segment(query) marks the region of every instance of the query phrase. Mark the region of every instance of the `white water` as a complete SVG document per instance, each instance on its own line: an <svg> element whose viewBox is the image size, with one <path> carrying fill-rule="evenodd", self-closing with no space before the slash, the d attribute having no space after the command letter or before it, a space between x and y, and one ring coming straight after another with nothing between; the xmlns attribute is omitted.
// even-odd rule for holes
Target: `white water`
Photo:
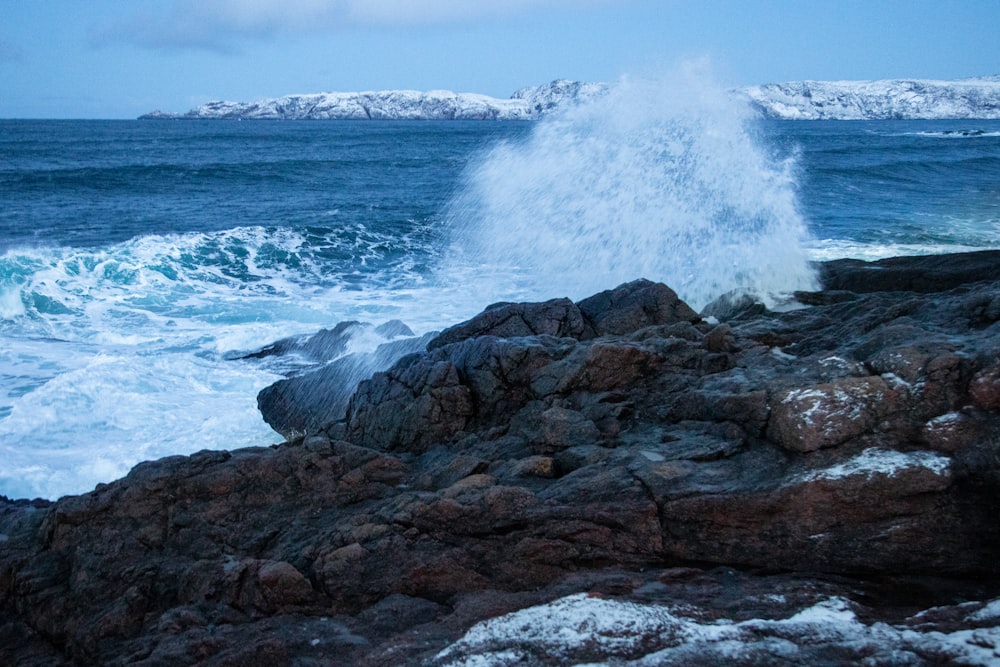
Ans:
<svg viewBox="0 0 1000 667"><path fill-rule="evenodd" d="M55 248L21 249L0 255L0 495L50 497L83 492L121 476L139 461L207 449L265 445L279 441L256 410L256 392L280 377L265 365L232 361L227 352L254 350L277 339L356 319L376 324L400 318L419 334L457 323L496 300L536 300L562 296L580 298L640 277L664 281L696 307L731 289L749 289L765 296L811 285L804 249L805 225L798 213L791 164L772 160L755 140L750 112L696 71L658 80L624 80L601 99L538 122L526 140L498 145L475 161L447 213L454 248L429 276L403 264L387 265L362 278L321 258L302 232L287 228L235 227L227 231L141 237L99 249ZM383 247L396 241L374 231L344 253L378 268Z"/></svg>
<svg viewBox="0 0 1000 667"><path fill-rule="evenodd" d="M140 461L214 448L224 449L271 444L282 439L263 422L255 400L260 389L281 378L265 364L231 360L228 352L253 350L286 336L312 332L352 318L377 324L398 317L425 331L437 326L442 315L454 321L453 305L431 306L438 295L427 287L350 290L322 284L323 268L302 251L303 236L289 230L243 227L221 232L143 237L99 249L57 248L21 249L0 255L0 266L7 277L0 286L0 492L11 497L54 497L83 492L120 477ZM292 266L266 258L277 249L299 260Z"/></svg>
<svg viewBox="0 0 1000 667"><path fill-rule="evenodd" d="M605 96L540 121L526 141L498 144L468 175L466 186L449 211L456 241L449 270L464 269L462 280L487 300L565 296L577 299L640 277L667 283L697 309L729 290L748 290L765 298L814 286L806 251L807 227L798 209L791 162L773 160L754 137L754 118L749 107L712 83L701 67L693 67L657 79L623 79Z"/></svg>

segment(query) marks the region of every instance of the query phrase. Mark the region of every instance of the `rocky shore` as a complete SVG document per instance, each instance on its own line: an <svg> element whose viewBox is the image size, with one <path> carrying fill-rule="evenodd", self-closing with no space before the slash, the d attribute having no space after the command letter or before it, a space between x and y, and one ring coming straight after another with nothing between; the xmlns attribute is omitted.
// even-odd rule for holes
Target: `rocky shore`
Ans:
<svg viewBox="0 0 1000 667"><path fill-rule="evenodd" d="M695 314L668 286L639 280L582 300L493 305L469 321L420 340L395 327L399 339L366 358L352 357L293 375L259 396L263 415L290 440L275 447L203 452L140 464L121 480L57 502L0 499L0 665L561 665L591 662L625 665L773 664L880 665L997 664L1000 651L1000 251L866 263L844 260L820 266L821 292L800 293L780 311L735 294ZM257 355L337 350L345 325L317 341L279 341Z"/></svg>

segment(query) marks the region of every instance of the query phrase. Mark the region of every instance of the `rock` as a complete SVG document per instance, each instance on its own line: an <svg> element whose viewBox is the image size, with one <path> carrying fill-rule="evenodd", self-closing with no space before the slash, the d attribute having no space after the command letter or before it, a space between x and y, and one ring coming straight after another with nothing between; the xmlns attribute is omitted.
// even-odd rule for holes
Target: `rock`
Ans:
<svg viewBox="0 0 1000 667"><path fill-rule="evenodd" d="M821 263L819 274L824 290L844 290L857 293L867 293L883 291L908 291L926 293L941 292L969 283L1000 280L1000 251L989 250L983 251L945 255L888 258L872 262L850 259L843 259Z"/></svg>
<svg viewBox="0 0 1000 667"><path fill-rule="evenodd" d="M359 352L342 356L316 369L277 382L258 392L258 407L264 419L275 431L290 439L318 430L326 424L343 418L349 400L359 382L376 372L385 369L404 356L424 350L434 334L429 334L418 338L412 337L379 345L372 353Z"/></svg>
<svg viewBox="0 0 1000 667"><path fill-rule="evenodd" d="M538 665L583 661L707 664L719 659L717 644L671 639L706 626L742 652L727 654L737 665L813 659L836 665L869 658L917 664L967 659L931 644L942 635L991 659L1000 625L1000 526L1000 403L997 399L1000 326L990 313L999 284L981 281L926 295L905 291L857 293L850 299L816 299L812 308L741 315L721 325L699 319L666 288L640 280L582 301L500 305L445 333L436 345L406 354L358 384L344 411L329 421L330 379L316 408L294 395L278 413L299 411L301 436L278 446L171 457L138 465L125 478L55 503L0 500L0 661L11 664L204 665L269 664L449 664L498 651ZM586 640L564 645L535 630L513 641L487 628L523 626L525 618L566 619L569 612L591 620ZM489 618L523 610L527 615L480 625ZM816 619L844 626L825 635Z"/></svg>
<svg viewBox="0 0 1000 667"><path fill-rule="evenodd" d="M769 428L771 438L783 447L801 452L809 452L821 448L839 445L870 431L890 414L906 409L906 400L900 388L891 386L879 376L865 378L844 378L834 382L790 390L779 395L772 408Z"/></svg>
<svg viewBox="0 0 1000 667"><path fill-rule="evenodd" d="M600 293L581 301L578 305L597 335L616 334L620 335L630 333L647 326L672 324L678 322L698 322L699 316L688 305L679 299L675 292L665 285L644 280L637 280Z"/></svg>
<svg viewBox="0 0 1000 667"><path fill-rule="evenodd" d="M312 335L290 337L282 339L260 349L238 357L240 359L260 359L268 357L295 354L300 354L307 357L310 361L320 362L333 359L343 354L351 337L372 326L354 321L340 322L332 329L323 329Z"/></svg>
<svg viewBox="0 0 1000 667"><path fill-rule="evenodd" d="M773 575L756 581L732 571L700 573L701 586L655 582L636 587L630 595L607 595L587 590L480 622L426 663L435 666L476 664L485 659L496 659L498 664L562 665L566 664L681 665L707 666L723 664L760 665L794 662L800 664L990 664L997 659L997 628L988 621L975 629L965 629L995 616L996 600L947 605L874 622L869 605L854 599L830 582L811 590L796 590L794 583ZM699 598L696 592L711 588L719 595L713 602ZM760 588L766 581L770 589Z"/></svg>
<svg viewBox="0 0 1000 667"><path fill-rule="evenodd" d="M576 338L593 337L592 329L588 327L579 308L568 299L563 298L535 304L496 304L467 322L449 328L428 343L428 349L433 349L471 338L488 335L506 338L522 336L545 335Z"/></svg>

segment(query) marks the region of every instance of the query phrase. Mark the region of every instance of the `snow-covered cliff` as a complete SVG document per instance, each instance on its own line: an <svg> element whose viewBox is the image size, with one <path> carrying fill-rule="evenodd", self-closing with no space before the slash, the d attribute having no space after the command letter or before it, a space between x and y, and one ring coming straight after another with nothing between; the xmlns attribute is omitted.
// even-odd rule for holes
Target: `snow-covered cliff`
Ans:
<svg viewBox="0 0 1000 667"><path fill-rule="evenodd" d="M557 80L548 84L520 89L506 100L479 94L438 90L425 92L406 90L354 92L334 92L286 96L254 102L210 102L183 114L153 112L141 118L334 120L354 119L365 120L534 120L559 107L600 96L608 90L607 84ZM872 81L806 81L746 87L734 90L733 94L743 96L767 118L802 120L919 119L1000 119L1000 75L951 81L908 79Z"/></svg>
<svg viewBox="0 0 1000 667"><path fill-rule="evenodd" d="M255 102L209 102L182 115L166 114L156 111L142 118L329 120L528 120L536 118L561 105L602 94L608 88L603 84L596 84L557 80L545 85L520 89L510 99L500 99L476 93L457 93L443 90L427 91L398 90L353 92L333 92L287 96Z"/></svg>
<svg viewBox="0 0 1000 667"><path fill-rule="evenodd" d="M1000 119L1000 77L995 76L950 81L907 79L868 81L807 81L746 87L740 91L767 117L782 119L807 120L952 119Z"/></svg>

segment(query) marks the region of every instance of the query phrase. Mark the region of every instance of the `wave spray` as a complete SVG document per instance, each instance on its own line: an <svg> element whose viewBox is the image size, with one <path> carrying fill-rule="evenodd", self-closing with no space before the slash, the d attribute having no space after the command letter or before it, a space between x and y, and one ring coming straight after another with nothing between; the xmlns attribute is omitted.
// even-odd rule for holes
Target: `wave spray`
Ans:
<svg viewBox="0 0 1000 667"><path fill-rule="evenodd" d="M755 116L747 104L712 83L699 66L689 66L671 76L652 79L621 79L602 96L540 120L524 140L498 143L467 171L464 187L450 205L449 219L454 237L449 269L461 269L463 283L474 287L479 299L582 297L640 277L665 282L696 309L732 290L752 292L767 300L786 292L813 287L814 277L805 252L806 225L798 210L792 162L771 157L755 138Z"/></svg>

